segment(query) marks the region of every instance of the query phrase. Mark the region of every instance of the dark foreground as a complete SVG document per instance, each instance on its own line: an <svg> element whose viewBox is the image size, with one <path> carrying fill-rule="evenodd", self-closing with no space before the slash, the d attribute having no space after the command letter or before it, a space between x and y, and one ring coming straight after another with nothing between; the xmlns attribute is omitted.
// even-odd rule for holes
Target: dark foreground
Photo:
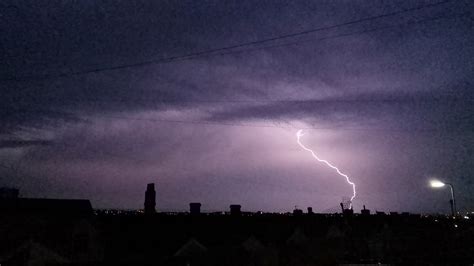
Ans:
<svg viewBox="0 0 474 266"><path fill-rule="evenodd" d="M55 210L36 212L31 210L19 212L3 211L1 216L0 237L0 262L1 266L14 265L330 265L353 264L446 265L472 265L474 261L474 224L472 219L410 215L336 215L304 214L297 215L243 214L239 216L211 214L190 215L186 214L165 214L145 215L137 213L117 215L82 212L70 212L57 206Z"/></svg>

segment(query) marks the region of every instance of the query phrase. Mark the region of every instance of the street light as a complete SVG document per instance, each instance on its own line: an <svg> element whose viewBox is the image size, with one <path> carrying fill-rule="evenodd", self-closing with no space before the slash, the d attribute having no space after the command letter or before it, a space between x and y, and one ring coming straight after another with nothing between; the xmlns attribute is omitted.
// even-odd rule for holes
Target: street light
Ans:
<svg viewBox="0 0 474 266"><path fill-rule="evenodd" d="M430 186L433 188L440 188L446 186L444 185L448 185L450 187L451 193L451 199L450 201L452 214L454 217L457 212L456 209L456 205L454 193L453 185L449 183L447 183L437 180L431 180L430 182Z"/></svg>

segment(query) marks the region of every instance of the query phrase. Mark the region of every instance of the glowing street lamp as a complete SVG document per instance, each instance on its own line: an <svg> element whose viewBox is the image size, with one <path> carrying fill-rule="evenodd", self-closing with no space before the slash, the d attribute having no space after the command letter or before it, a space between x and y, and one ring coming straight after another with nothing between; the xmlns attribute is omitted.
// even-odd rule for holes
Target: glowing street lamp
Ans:
<svg viewBox="0 0 474 266"><path fill-rule="evenodd" d="M437 180L431 180L430 182L430 186L433 188L440 188L445 186L446 185L450 187L451 193L451 199L450 201L452 214L454 217L456 213L456 205L454 193L453 185L449 183L445 183L441 181Z"/></svg>
<svg viewBox="0 0 474 266"><path fill-rule="evenodd" d="M431 187L436 188L444 187L445 185L446 184L438 180L431 180L430 183Z"/></svg>

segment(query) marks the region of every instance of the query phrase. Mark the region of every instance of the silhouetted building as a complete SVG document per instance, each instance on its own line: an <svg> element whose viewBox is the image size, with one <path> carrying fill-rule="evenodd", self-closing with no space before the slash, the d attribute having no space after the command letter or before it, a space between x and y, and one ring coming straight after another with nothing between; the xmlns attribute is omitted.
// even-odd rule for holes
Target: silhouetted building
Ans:
<svg viewBox="0 0 474 266"><path fill-rule="evenodd" d="M361 214L364 215L370 215L370 210L365 208L365 205L363 205L363 209L361 210Z"/></svg>
<svg viewBox="0 0 474 266"><path fill-rule="evenodd" d="M37 243L32 240L29 240L20 246L11 251L6 255L2 256L1 260L2 264L9 265L67 265L69 261L68 259L41 244Z"/></svg>
<svg viewBox="0 0 474 266"><path fill-rule="evenodd" d="M174 257L182 257L190 259L197 258L203 255L203 254L207 252L207 248L199 242L196 239L192 238L183 245L174 255Z"/></svg>
<svg viewBox="0 0 474 266"><path fill-rule="evenodd" d="M230 205L230 213L231 215L240 216L241 214L241 205Z"/></svg>
<svg viewBox="0 0 474 266"><path fill-rule="evenodd" d="M94 263L103 259L103 251L100 232L96 226L94 212L89 200L61 199L50 199L19 198L15 199L0 199L0 239L5 240L0 242L0 265L102 265Z"/></svg>
<svg viewBox="0 0 474 266"><path fill-rule="evenodd" d="M307 213L310 214L314 214L313 211L312 207L308 207L307 209Z"/></svg>
<svg viewBox="0 0 474 266"><path fill-rule="evenodd" d="M190 214L193 215L199 215L201 211L201 203L191 203L189 204L190 206Z"/></svg>
<svg viewBox="0 0 474 266"><path fill-rule="evenodd" d="M344 215L353 215L354 211L353 213L353 209L345 209L343 212Z"/></svg>
<svg viewBox="0 0 474 266"><path fill-rule="evenodd" d="M86 216L93 215L93 210L89 200L61 199L46 199L24 198L17 198L15 199L0 199L0 212L14 214L53 215L62 216L66 215L79 216Z"/></svg>
<svg viewBox="0 0 474 266"><path fill-rule="evenodd" d="M156 194L154 186L154 183L149 183L151 184L147 184L147 189L145 193L145 201L144 205L145 209L145 214L150 214L155 213L156 199Z"/></svg>
<svg viewBox="0 0 474 266"><path fill-rule="evenodd" d="M300 209L295 208L293 211L293 215L295 216L299 216L303 215L303 211Z"/></svg>
<svg viewBox="0 0 474 266"><path fill-rule="evenodd" d="M412 215L406 217L389 215L381 216L318 214L289 217L288 213L283 214L271 213L252 215L242 211L241 216L230 216L219 213L197 216L175 213L144 216L137 213L133 215L118 215L114 213L85 217L64 216L61 208L54 207L59 216L3 215L0 208L0 265L87 265L91 266L110 265L167 265L171 266L186 265L265 265L269 266L286 265L417 265L421 263L429 265L468 265L474 261L472 242L474 235L472 219L453 219L442 215L438 216ZM76 201L66 201L67 209L75 209ZM48 206L58 205L58 201L53 199ZM240 210L240 205L233 205L235 209Z"/></svg>
<svg viewBox="0 0 474 266"><path fill-rule="evenodd" d="M19 194L19 190L15 188L0 187L0 199L11 199L18 198Z"/></svg>

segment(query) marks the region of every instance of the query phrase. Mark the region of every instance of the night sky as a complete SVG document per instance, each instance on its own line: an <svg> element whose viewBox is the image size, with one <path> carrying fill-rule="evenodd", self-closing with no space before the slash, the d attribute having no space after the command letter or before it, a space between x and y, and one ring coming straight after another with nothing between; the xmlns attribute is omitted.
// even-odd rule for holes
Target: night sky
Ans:
<svg viewBox="0 0 474 266"><path fill-rule="evenodd" d="M448 188L434 190L427 185L432 176L454 184L459 211L474 210L474 3L470 1L230 1L71 1L6 1L0 2L0 186L17 187L23 197L88 198L95 208L143 208L146 183L155 182L158 211L187 210L189 202L201 202L204 210L227 210L230 204L241 204L244 211L284 211L312 206L315 212L336 212L343 197L350 197L353 189L335 171L316 161L296 143L296 131L306 129L302 142L350 176L358 188L353 204L357 212L364 204L371 210L449 213Z"/></svg>

